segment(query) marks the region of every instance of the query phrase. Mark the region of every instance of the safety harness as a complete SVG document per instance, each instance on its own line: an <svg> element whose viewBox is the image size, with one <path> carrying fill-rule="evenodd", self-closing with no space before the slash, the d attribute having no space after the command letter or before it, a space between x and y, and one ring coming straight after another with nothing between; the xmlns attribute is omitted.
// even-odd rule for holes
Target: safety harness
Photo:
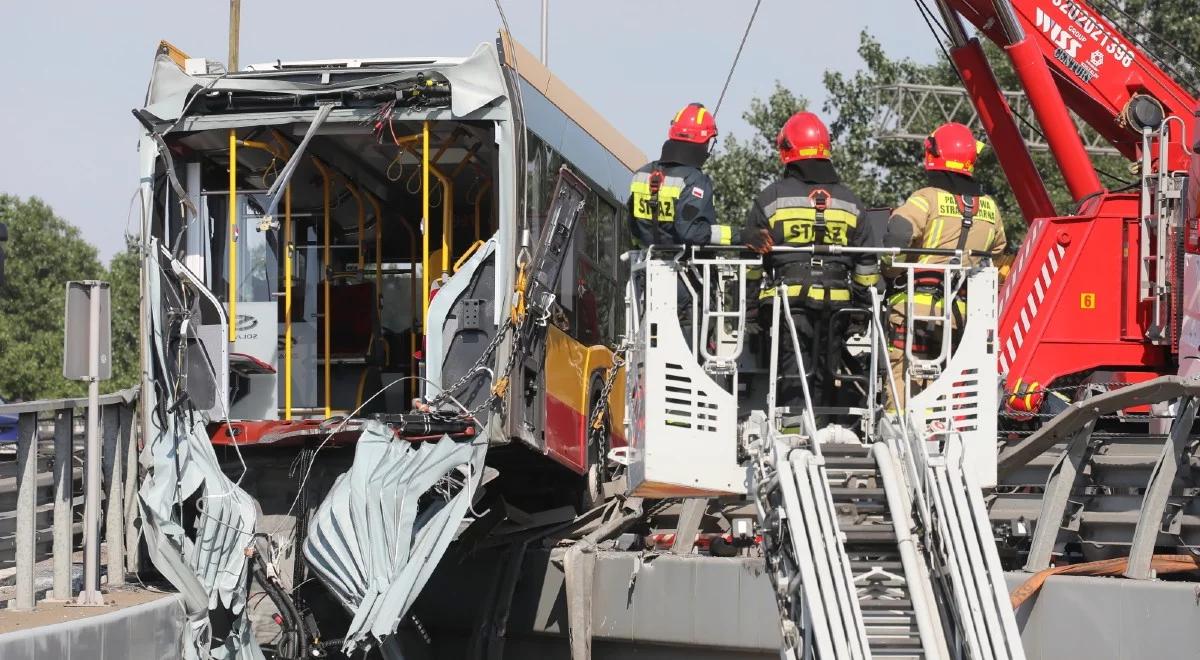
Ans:
<svg viewBox="0 0 1200 660"><path fill-rule="evenodd" d="M809 255L807 261L783 264L775 268L775 283L786 283L794 272L796 279L804 279L804 284L788 284L787 289L788 298L798 298L811 306L816 303L823 308L829 308L835 303L847 303L851 300L850 290L842 283L849 278L850 266L836 261L829 262L814 255ZM807 194L814 212L812 245L824 245L829 228L826 214L832 206L833 197L827 190L818 188ZM776 296L775 287L762 289L759 298L764 301Z"/></svg>
<svg viewBox="0 0 1200 660"><path fill-rule="evenodd" d="M656 235L664 231L659 224L661 209L659 195L666 176L658 160L651 163L651 170L648 183L650 195L648 204L652 222L652 226Z"/></svg>
<svg viewBox="0 0 1200 660"><path fill-rule="evenodd" d="M954 194L954 198L961 218L961 229L955 250L959 254L951 258L951 263L959 265L962 261L960 257L968 244L972 226L980 207L980 197L971 195ZM913 272L915 277L914 290L918 305L926 295L932 312L940 304L945 304L942 298L944 272L939 270L918 270ZM923 330L914 329L915 335L913 347L913 351L924 351L938 347L929 345L939 339L940 335L928 328ZM962 329L965 319L965 292L956 298L952 312L955 328ZM902 350L905 346L905 325L900 325L895 327L892 345ZM901 292L888 301L893 305L903 303L906 296L906 292ZM916 343L922 339L930 340L930 343Z"/></svg>
<svg viewBox="0 0 1200 660"><path fill-rule="evenodd" d="M659 220L660 208L659 194L663 183L665 179L665 172L662 170L658 161L654 161L651 165L651 170L648 183L650 193L649 206L652 219L656 224Z"/></svg>
<svg viewBox="0 0 1200 660"><path fill-rule="evenodd" d="M955 199L962 221L959 239L955 250L960 254L965 250L973 224L974 218L978 212L980 204L980 197L969 195L959 195L955 194ZM960 256L956 256L952 259L952 263L957 264L961 263Z"/></svg>

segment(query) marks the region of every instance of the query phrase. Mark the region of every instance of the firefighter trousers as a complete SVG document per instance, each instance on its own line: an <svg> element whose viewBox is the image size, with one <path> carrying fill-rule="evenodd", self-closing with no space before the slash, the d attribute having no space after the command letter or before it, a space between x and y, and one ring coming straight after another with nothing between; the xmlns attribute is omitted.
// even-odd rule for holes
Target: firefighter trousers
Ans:
<svg viewBox="0 0 1200 660"><path fill-rule="evenodd" d="M790 298L789 303L807 378L810 396L814 407L834 406L838 398L833 371L844 349L848 323L844 317L834 316L840 306L821 304L815 307L802 299ZM798 411L804 408L803 384L799 364L789 330L782 318L779 331L779 356L776 404ZM769 338L771 334L772 304L769 300L759 308L758 321L764 326L762 336Z"/></svg>
<svg viewBox="0 0 1200 660"><path fill-rule="evenodd" d="M889 383L885 388L887 395L886 411L892 412L905 405L905 381L908 371L907 357L905 353L907 325L907 305L903 294L889 299L891 304L889 313L890 339L888 354L891 372L897 391L893 392ZM915 324L911 348L914 356L924 359L934 359L941 353L942 341L942 329L935 323L923 322ZM917 316L939 315L944 312L940 298L921 293L912 308ZM909 392L915 396L932 382L924 378L908 378ZM960 328L960 314L952 314L949 319L952 327L951 353L957 345L957 332ZM965 312L965 304L959 299L958 304L960 311Z"/></svg>

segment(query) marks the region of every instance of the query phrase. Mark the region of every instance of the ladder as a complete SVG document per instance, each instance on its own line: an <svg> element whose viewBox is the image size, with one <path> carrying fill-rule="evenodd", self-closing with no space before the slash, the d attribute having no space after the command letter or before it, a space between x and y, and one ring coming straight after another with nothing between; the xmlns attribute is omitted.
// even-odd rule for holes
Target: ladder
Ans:
<svg viewBox="0 0 1200 660"><path fill-rule="evenodd" d="M755 413L743 431L743 443L752 460L750 482L764 539L764 552L781 614L784 658L975 658L1023 660L1024 655L975 471L980 456L965 451L964 438L988 433L994 440L994 429L978 422L976 412L990 404L978 383L989 383L987 364L996 358L983 344L995 322L994 307L995 270L985 269L969 275L973 309L979 308L974 329L969 321L955 355L943 355L937 365L941 379L910 399L904 424L879 424L880 434L860 442L822 441L822 437L846 438L816 428L806 385L803 434L783 434L773 395L768 397L768 414ZM778 355L778 341L791 339L801 355L782 290L775 301L771 353ZM873 320L878 351L887 352L878 311ZM949 309L945 309L942 327L950 328Z"/></svg>
<svg viewBox="0 0 1200 660"><path fill-rule="evenodd" d="M939 316L921 315L944 332L943 350L919 375L938 377L917 393L906 383L904 416L885 418L876 405L851 411L863 417L857 434L848 428L818 427L806 378L802 378L802 411L776 405L780 341L791 341L800 374L808 374L784 286L772 299L767 400L739 423L737 380L725 376L741 355L748 263L729 257L709 262L693 253L685 264L648 253L630 257L631 277L627 290L629 351L625 406L628 445L608 454L628 466L627 492L644 497L713 497L746 494L753 500L763 539L762 550L780 612L783 659L837 659L899 658L1025 660L980 488L996 484L996 269L946 265L945 282L956 282ZM885 372L891 393L899 392L889 370L879 369L889 350L876 296L867 337L872 360L867 386L872 404L878 400L877 373ZM678 280L684 268L704 270L699 287L688 286L694 305L690 349L677 305ZM953 295L964 286L967 292L965 324L955 330L958 346L951 346ZM706 348L709 327L732 323L733 337L715 352ZM708 283L715 281L718 289L734 288L727 299L709 295Z"/></svg>
<svg viewBox="0 0 1200 660"><path fill-rule="evenodd" d="M1152 323L1146 338L1155 343L1168 345L1178 340L1172 319L1173 301L1179 294L1173 291L1169 283L1177 277L1172 272L1178 265L1177 247L1181 242L1184 178L1155 165L1167 163L1171 121L1162 123L1158 128L1144 127L1142 133L1141 183L1139 237L1139 300L1152 304Z"/></svg>
<svg viewBox="0 0 1200 660"><path fill-rule="evenodd" d="M754 495L763 532L763 546L782 617L784 658L810 657L805 649L813 649L819 658L947 658L946 643L937 619L927 565L921 559L912 532L913 524L891 454L885 444L819 443L810 446L799 436L772 435L769 431L748 440L754 464Z"/></svg>

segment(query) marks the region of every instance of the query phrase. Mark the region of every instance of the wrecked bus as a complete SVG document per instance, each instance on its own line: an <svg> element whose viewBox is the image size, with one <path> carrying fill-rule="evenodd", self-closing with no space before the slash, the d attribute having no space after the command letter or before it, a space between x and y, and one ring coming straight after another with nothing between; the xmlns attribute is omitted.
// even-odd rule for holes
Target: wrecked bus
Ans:
<svg viewBox="0 0 1200 660"><path fill-rule="evenodd" d="M637 149L506 34L467 57L274 62L231 72L213 61L188 57L165 41L158 49L145 104L133 112L144 129L140 142L142 239L143 479L139 495L146 546L155 567L182 592L189 620L184 652L229 657L301 657L333 636L347 649L396 644L394 632L484 486L526 510L585 509L602 497L606 450L622 441L623 378L609 378L625 308L618 256L628 243L623 202L631 173L644 159ZM597 434L589 413L607 408Z"/></svg>

